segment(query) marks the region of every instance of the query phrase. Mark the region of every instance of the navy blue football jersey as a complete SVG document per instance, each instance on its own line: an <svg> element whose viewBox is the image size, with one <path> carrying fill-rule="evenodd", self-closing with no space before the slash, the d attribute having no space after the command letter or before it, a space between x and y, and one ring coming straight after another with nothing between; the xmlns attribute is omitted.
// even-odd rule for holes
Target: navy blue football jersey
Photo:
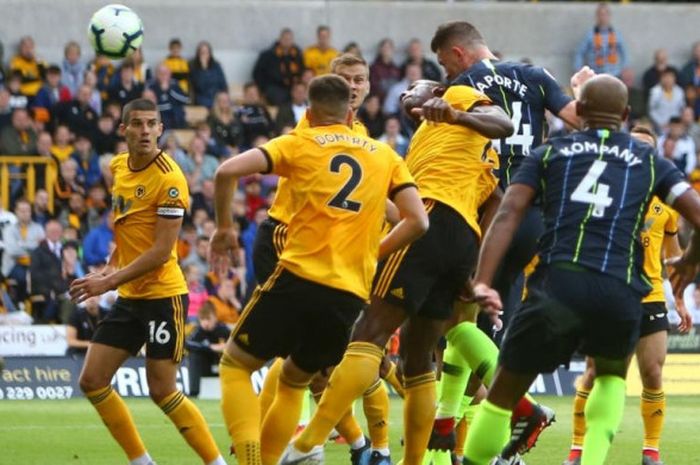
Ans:
<svg viewBox="0 0 700 465"><path fill-rule="evenodd" d="M542 143L546 109L557 115L572 99L564 93L555 79L543 68L521 63L493 61L486 59L475 64L456 78L451 85L467 85L475 88L485 94L497 105L504 109L510 117L514 127L514 133L509 137L494 141L494 146L500 155L500 174L501 186L505 189L523 158Z"/></svg>
<svg viewBox="0 0 700 465"><path fill-rule="evenodd" d="M640 242L640 232L648 206L653 194L670 204L689 187L682 173L668 160L658 157L654 148L636 140L625 133L591 129L552 139L532 152L523 162L512 180L512 184L525 184L537 190L542 199L545 225L545 232L539 241L538 254L542 263L569 262L619 278L645 295L651 288L643 270L643 249Z"/></svg>

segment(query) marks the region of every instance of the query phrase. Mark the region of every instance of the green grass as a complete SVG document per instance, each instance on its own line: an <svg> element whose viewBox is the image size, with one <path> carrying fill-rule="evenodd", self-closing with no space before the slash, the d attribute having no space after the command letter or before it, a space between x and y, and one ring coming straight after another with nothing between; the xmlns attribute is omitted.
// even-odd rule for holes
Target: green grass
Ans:
<svg viewBox="0 0 700 465"><path fill-rule="evenodd" d="M0 401L0 463L24 465L99 465L126 464L125 458L86 399L66 401ZM662 457L667 465L700 465L700 452L695 448L700 442L700 397L669 397L668 402L667 420L662 443ZM127 400L150 453L160 465L173 465L198 464L198 460L158 408L146 400ZM535 449L525 457L529 465L560 465L568 451L571 417L571 398L548 397L539 400L557 410L558 420L543 436ZM642 430L637 398L628 398L623 423L609 455L608 464L621 465L639 465ZM227 450L229 443L217 401L198 401L222 451ZM393 399L391 415L391 446L395 462L401 457L400 439L401 431L401 402ZM346 445L328 444L326 464L333 465L350 463ZM229 463L234 464L235 460L230 458Z"/></svg>

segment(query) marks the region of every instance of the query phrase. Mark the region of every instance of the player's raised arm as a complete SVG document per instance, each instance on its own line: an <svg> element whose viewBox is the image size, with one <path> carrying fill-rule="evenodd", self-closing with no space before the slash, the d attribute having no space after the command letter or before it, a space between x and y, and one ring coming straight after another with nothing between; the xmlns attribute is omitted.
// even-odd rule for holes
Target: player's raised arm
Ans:
<svg viewBox="0 0 700 465"><path fill-rule="evenodd" d="M238 179L243 176L261 172L269 171L271 167L271 162L262 149L253 148L235 157L228 159L218 167L215 176L215 211L216 229L210 240L209 252L210 264L216 271L223 272L228 269L231 252L238 248L237 238L233 228L233 219L231 203L238 184Z"/></svg>
<svg viewBox="0 0 700 465"><path fill-rule="evenodd" d="M460 125L474 130L487 138L494 139L502 138L510 136L514 130L512 122L504 110L497 106L493 105L479 105L468 111L457 110L441 98L435 97L424 103L422 107L412 110L415 114L419 114L425 119L429 121Z"/></svg>
<svg viewBox="0 0 700 465"><path fill-rule="evenodd" d="M429 224L427 215L423 203L415 186L407 186L394 194L393 198L393 202L398 210L401 219L386 237L381 241L379 251L379 260L383 259L395 251L404 247L417 239L425 233L428 229Z"/></svg>

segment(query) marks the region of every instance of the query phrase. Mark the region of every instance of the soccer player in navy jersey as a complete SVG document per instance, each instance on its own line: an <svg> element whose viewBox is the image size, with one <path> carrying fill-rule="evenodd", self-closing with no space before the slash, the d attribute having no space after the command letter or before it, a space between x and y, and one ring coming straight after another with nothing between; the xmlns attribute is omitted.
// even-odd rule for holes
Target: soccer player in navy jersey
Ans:
<svg viewBox="0 0 700 465"><path fill-rule="evenodd" d="M675 286L676 291L697 268L698 250L697 230L700 226L700 198L672 163L656 156L654 148L619 130L629 111L626 86L610 75L600 75L590 79L583 87L575 108L584 125L584 130L550 140L526 158L507 189L496 217L483 242L473 288L475 298L489 314L498 313L502 307L500 296L491 287L498 267L520 223L533 200L539 195L543 207L545 231L538 245L539 264L529 280L527 297L517 310L503 342L497 371L487 397L470 428L465 454L465 464L487 465L507 441L511 410L540 372L550 372L569 360L576 350L594 358L597 369L595 384L585 409L587 428L581 465L602 465L622 417L625 397L625 378L630 358L638 339L642 314L641 299L651 289L643 268L643 253L639 234L649 202L654 194L670 205L696 227L696 235L690 250L678 264Z"/></svg>
<svg viewBox="0 0 700 465"><path fill-rule="evenodd" d="M493 144L500 155L500 187L505 189L519 166L529 155L532 149L541 143L546 108L574 127L580 126L573 99L563 92L554 78L543 68L520 63L498 61L488 47L482 35L473 25L464 21L452 21L439 26L430 44L452 85L467 85L484 93L510 116L515 132L510 136L494 140ZM447 331L448 345L455 347L470 366L471 370L463 370L461 375L450 378L455 386L442 393L462 391L472 369L487 384L492 379L497 361L497 349L470 321L465 321ZM507 302L511 287L524 268L535 255L537 242L544 229L542 223L542 211L538 208L530 208L493 283L501 295ZM526 453L534 444L541 431L553 421L554 413L524 398L513 411L513 438L503 452L503 457L510 458L517 452ZM450 107L436 100L436 108L423 116L427 119L439 122L449 122ZM583 82L593 74L590 69L584 68L572 77L571 84L575 95ZM451 429L444 426L453 423L454 419L446 415L435 422L434 435ZM460 309L463 318L469 319L469 309ZM503 317L505 321L512 312L506 311ZM431 440L431 447L436 447L436 442ZM445 398L446 406L451 402Z"/></svg>

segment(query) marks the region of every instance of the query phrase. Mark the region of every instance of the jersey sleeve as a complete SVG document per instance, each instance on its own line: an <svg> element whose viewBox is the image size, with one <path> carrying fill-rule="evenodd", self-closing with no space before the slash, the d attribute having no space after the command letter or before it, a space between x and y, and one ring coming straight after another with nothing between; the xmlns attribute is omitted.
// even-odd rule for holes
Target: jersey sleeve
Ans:
<svg viewBox="0 0 700 465"><path fill-rule="evenodd" d="M540 187L543 174L543 156L553 148L548 145L543 145L531 153L532 156L524 157L522 163L512 179L510 184L523 184L529 186L538 191Z"/></svg>
<svg viewBox="0 0 700 465"><path fill-rule="evenodd" d="M666 207L668 211L668 218L664 227L664 231L666 235L674 235L678 233L678 222L679 214L673 209L669 207Z"/></svg>
<svg viewBox="0 0 700 465"><path fill-rule="evenodd" d="M462 111L468 111L476 106L486 104L493 104L490 98L481 92L467 85L454 85L449 87L443 96L443 99L453 107Z"/></svg>
<svg viewBox="0 0 700 465"><path fill-rule="evenodd" d="M393 199L396 194L402 190L409 187L417 187L413 178L409 171L407 166L402 158L393 152L391 155L392 159L392 170L388 196L389 199Z"/></svg>
<svg viewBox="0 0 700 465"><path fill-rule="evenodd" d="M544 99L545 108L546 108L556 115L573 99L564 93L564 92L554 77L544 68L533 68L537 82L539 86L539 92L541 92Z"/></svg>
<svg viewBox="0 0 700 465"><path fill-rule="evenodd" d="M189 207L189 192L186 180L183 174L178 170L169 173L161 185L156 200L157 204L156 211L158 216L171 219L182 218Z"/></svg>
<svg viewBox="0 0 700 465"><path fill-rule="evenodd" d="M289 173L294 153L294 143L296 139L294 135L286 135L277 137L258 147L266 156L268 163L268 168L265 173L273 173L285 177L289 177Z"/></svg>
<svg viewBox="0 0 700 465"><path fill-rule="evenodd" d="M654 157L656 182L654 187L656 195L667 205L672 206L677 198L691 188L690 184L685 180L685 176L681 172L672 162L664 158Z"/></svg>

